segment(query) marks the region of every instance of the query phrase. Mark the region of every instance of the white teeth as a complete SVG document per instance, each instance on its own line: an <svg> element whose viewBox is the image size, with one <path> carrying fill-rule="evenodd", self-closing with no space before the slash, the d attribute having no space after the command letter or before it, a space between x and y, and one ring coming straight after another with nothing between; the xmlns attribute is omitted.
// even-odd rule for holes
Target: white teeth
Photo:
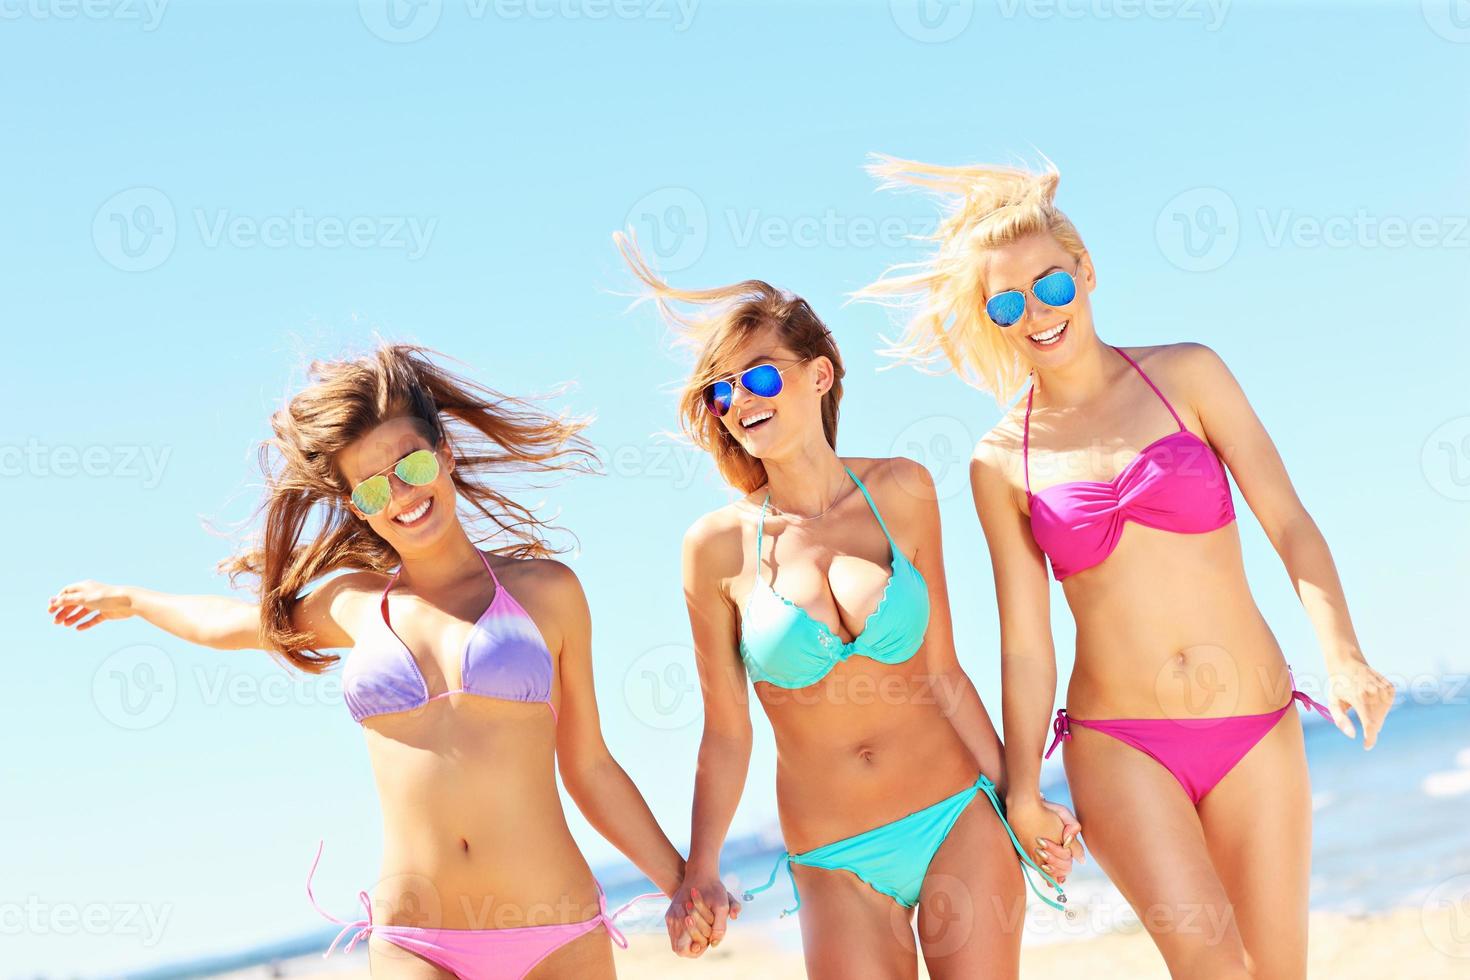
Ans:
<svg viewBox="0 0 1470 980"><path fill-rule="evenodd" d="M394 520L400 523L408 524L422 517L428 510L431 504L432 498L426 498L422 503L411 510L396 516Z"/></svg>
<svg viewBox="0 0 1470 980"><path fill-rule="evenodd" d="M770 418L775 414L771 409L748 417L743 418L740 420L742 427L747 427Z"/></svg>
<svg viewBox="0 0 1470 980"><path fill-rule="evenodd" d="M1048 330L1040 333L1029 335L1030 339L1042 345L1048 345L1055 342L1061 335L1069 321L1065 321Z"/></svg>

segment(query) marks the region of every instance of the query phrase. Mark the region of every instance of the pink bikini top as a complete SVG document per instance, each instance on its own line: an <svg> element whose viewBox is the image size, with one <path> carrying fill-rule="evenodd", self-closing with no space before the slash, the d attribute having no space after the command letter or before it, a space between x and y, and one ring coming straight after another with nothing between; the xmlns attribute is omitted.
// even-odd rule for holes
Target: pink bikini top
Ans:
<svg viewBox="0 0 1470 980"><path fill-rule="evenodd" d="M556 711L550 700L553 668L551 656L540 631L526 611L500 583L483 552L479 552L496 590L491 601L470 631L461 660L460 688L431 696L414 656L393 629L389 619L388 593L401 572L401 565L385 587L380 605L383 624L389 633L382 643L356 644L343 669L344 694L351 716L359 723L372 716L413 710L457 692L506 701L545 702L556 717Z"/></svg>
<svg viewBox="0 0 1470 980"><path fill-rule="evenodd" d="M1132 358L1114 346L1158 396L1180 428L1143 448L1110 482L1078 481L1050 486L1033 495L1029 479L1029 423L1035 384L1028 394L1023 441L1023 462L1033 538L1050 561L1054 576L1058 581L1103 562L1115 549L1128 521L1175 533L1203 533L1223 527L1234 520L1233 498L1224 468L1214 449L1187 429L1170 403Z"/></svg>

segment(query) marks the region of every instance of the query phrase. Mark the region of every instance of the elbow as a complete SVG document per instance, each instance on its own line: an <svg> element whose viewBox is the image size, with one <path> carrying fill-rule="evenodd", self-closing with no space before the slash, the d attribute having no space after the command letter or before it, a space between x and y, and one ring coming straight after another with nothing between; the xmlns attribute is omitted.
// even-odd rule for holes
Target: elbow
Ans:
<svg viewBox="0 0 1470 980"><path fill-rule="evenodd" d="M1319 528L1306 509L1299 509L1266 530L1274 549L1283 559L1287 559L1304 545L1326 544Z"/></svg>
<svg viewBox="0 0 1470 980"><path fill-rule="evenodd" d="M570 750L558 752L558 771L564 786L573 799L580 801L593 793L594 788L603 780L607 773L619 770L619 765L605 747L593 752Z"/></svg>
<svg viewBox="0 0 1470 980"><path fill-rule="evenodd" d="M744 724L712 726L707 719L701 741L699 752L701 765L713 762L747 765L753 749L753 729L747 718Z"/></svg>

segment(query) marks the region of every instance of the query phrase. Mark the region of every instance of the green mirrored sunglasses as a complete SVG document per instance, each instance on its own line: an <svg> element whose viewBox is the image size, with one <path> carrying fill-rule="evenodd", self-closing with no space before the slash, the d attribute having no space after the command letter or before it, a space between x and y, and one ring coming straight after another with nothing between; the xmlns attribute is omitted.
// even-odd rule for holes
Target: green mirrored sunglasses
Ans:
<svg viewBox="0 0 1470 980"><path fill-rule="evenodd" d="M439 462L435 453L425 448L410 453L388 468L406 484L414 486L427 485L435 479L439 472ZM391 485L385 470L357 484L351 492L352 503L365 515L372 516L382 511L391 500Z"/></svg>

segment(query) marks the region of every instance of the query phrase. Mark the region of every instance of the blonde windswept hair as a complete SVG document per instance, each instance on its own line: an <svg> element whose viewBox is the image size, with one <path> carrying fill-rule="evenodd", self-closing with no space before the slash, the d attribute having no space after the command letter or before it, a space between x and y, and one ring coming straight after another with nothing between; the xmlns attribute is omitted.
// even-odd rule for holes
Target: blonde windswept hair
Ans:
<svg viewBox="0 0 1470 980"><path fill-rule="evenodd" d="M1081 258L1086 248L1071 221L1053 203L1060 176L1050 159L1039 173L1016 167L978 165L945 167L871 153L866 170L880 181L880 189L922 189L940 198L946 210L936 230L925 238L937 244L932 254L924 260L891 266L878 280L852 294L852 298L869 300L902 312L907 322L900 340L884 339L890 346L879 353L938 374L931 366L942 357L961 379L1005 403L1021 389L1030 370L984 311L987 294L985 251L1040 233L1050 234L1071 255Z"/></svg>
<svg viewBox="0 0 1470 980"><path fill-rule="evenodd" d="M632 234L613 232L613 241L630 269L645 287L674 333L675 344L695 350L697 360L679 395L680 428L693 444L711 455L722 478L745 494L767 483L765 464L745 451L721 422L706 409L702 394L707 385L728 375L728 357L750 336L768 327L776 328L781 344L803 359L826 356L833 364L834 382L822 399L821 414L825 440L835 449L844 368L832 333L802 297L755 279L714 288L695 290L677 289L667 284L645 261ZM694 313L681 312L674 303L704 308Z"/></svg>

